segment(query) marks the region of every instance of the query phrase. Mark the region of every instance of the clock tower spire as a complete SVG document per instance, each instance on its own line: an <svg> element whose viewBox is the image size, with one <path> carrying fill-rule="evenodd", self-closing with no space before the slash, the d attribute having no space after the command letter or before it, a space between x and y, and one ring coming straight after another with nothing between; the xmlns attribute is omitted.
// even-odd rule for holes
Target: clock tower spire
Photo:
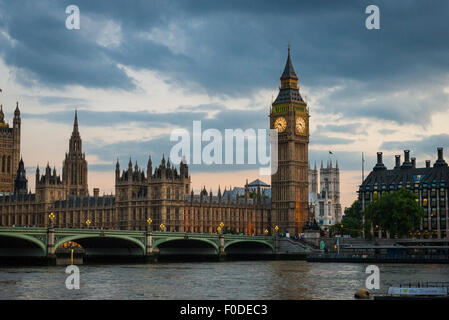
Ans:
<svg viewBox="0 0 449 320"><path fill-rule="evenodd" d="M277 225L281 233L288 232L294 236L302 231L305 223L308 219L308 154L309 132L309 116L307 106L299 91L298 78L293 66L289 43L287 59L284 70L280 78L280 87L278 95L272 106L270 114L270 129L278 129L278 171L272 175L272 215L273 227Z"/></svg>

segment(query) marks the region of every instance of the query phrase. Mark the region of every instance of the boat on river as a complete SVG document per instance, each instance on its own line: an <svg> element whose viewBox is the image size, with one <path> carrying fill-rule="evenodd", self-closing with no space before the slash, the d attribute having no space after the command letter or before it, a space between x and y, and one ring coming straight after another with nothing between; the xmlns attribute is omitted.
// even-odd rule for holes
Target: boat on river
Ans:
<svg viewBox="0 0 449 320"><path fill-rule="evenodd" d="M396 286L390 286L386 294L382 295L375 295L373 300L449 300L448 287L449 289L449 282L428 282L424 283L420 283Z"/></svg>

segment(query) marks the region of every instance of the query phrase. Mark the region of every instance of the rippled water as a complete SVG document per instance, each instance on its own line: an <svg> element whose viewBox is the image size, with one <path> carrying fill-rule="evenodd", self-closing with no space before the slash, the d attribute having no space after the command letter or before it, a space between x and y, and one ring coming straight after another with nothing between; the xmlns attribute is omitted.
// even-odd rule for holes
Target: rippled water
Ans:
<svg viewBox="0 0 449 320"><path fill-rule="evenodd" d="M195 263L168 263L121 265L80 265L81 281L80 290L68 290L65 286L65 267L16 267L0 268L0 299L352 299L355 291L360 288L364 288L367 275L365 271L367 265L344 263L308 263L304 261L253 261L249 262ZM381 287L377 292L385 292L389 285L413 281L449 281L449 265L399 264L378 264L381 272L380 278Z"/></svg>

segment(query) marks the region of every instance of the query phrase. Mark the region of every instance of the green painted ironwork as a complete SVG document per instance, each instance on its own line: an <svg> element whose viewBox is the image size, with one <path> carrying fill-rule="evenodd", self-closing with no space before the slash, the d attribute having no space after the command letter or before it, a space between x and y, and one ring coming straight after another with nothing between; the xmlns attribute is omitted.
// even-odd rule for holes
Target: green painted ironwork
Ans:
<svg viewBox="0 0 449 320"><path fill-rule="evenodd" d="M146 254L147 240L147 231L121 230L76 229L64 229L54 228L55 248L66 242L89 238L111 238L120 239L131 242L138 245L142 250L143 254ZM218 255L220 251L220 234L173 232L166 232L154 231L152 234L152 249L156 248L163 243L175 240L189 240L202 241L211 245L216 251ZM1 227L0 228L0 236L5 236L18 238L27 240L37 245L46 253L47 251L47 235L48 229L44 228ZM269 236L252 236L224 234L224 248L236 243L243 242L256 242L265 244L271 248L274 252L275 248L274 243L276 238Z"/></svg>

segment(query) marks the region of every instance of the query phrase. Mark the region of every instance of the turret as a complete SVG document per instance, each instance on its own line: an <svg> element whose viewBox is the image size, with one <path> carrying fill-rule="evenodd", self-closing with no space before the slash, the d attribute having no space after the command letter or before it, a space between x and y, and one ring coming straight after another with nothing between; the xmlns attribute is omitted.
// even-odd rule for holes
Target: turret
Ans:
<svg viewBox="0 0 449 320"><path fill-rule="evenodd" d="M151 156L149 153L149 156L147 164L147 179L149 180L151 178L152 174L152 163Z"/></svg>
<svg viewBox="0 0 449 320"><path fill-rule="evenodd" d="M26 173L23 161L21 157L19 164L14 185L14 194L26 194L28 190L28 181L26 177Z"/></svg>
<svg viewBox="0 0 449 320"><path fill-rule="evenodd" d="M222 195L220 186L219 185L218 192L218 198L220 204L222 200Z"/></svg>
<svg viewBox="0 0 449 320"><path fill-rule="evenodd" d="M63 163L62 174L63 182L66 188L66 193L69 195L88 195L88 165L85 159L85 155L82 151L82 140L79 132L77 110L75 112L72 133L69 142L69 148L68 152Z"/></svg>
<svg viewBox="0 0 449 320"><path fill-rule="evenodd" d="M117 157L116 168L115 172L116 176L116 180L119 180L120 178L120 167L119 160Z"/></svg>
<svg viewBox="0 0 449 320"><path fill-rule="evenodd" d="M47 163L46 171L45 173L46 177L50 177L51 173L51 169L48 162Z"/></svg>
<svg viewBox="0 0 449 320"><path fill-rule="evenodd" d="M40 172L39 167L37 164L36 173L36 177L35 182L37 183L39 181L40 177Z"/></svg>

